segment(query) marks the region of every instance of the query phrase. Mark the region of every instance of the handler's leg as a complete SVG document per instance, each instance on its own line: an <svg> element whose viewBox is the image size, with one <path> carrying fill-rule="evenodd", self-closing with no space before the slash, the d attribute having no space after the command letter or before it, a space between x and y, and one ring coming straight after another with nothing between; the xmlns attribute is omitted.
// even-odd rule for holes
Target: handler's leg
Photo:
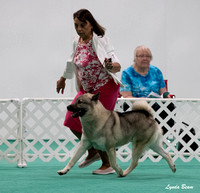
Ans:
<svg viewBox="0 0 200 193"><path fill-rule="evenodd" d="M119 85L116 84L112 78L107 84L103 86L99 89L94 92L94 94L95 94L100 91L101 94L100 95L99 99L103 105L106 109L111 111L114 110L116 103L119 91ZM113 173L115 172L113 168L110 165L110 164L107 153L105 152L99 152L100 155L103 163L102 162L102 166L98 169L94 171L93 170L93 174L108 174Z"/></svg>
<svg viewBox="0 0 200 193"><path fill-rule="evenodd" d="M64 125L69 128L76 137L80 140L82 135L82 126L79 118L74 118L71 116L72 112L68 111L65 118ZM84 161L79 164L79 167L82 168L88 166L94 162L99 160L100 158L99 154L97 152L94 148L90 148L88 151L88 155ZM82 90L80 90L77 94L72 103L73 104L78 96L83 95L85 92Z"/></svg>
<svg viewBox="0 0 200 193"><path fill-rule="evenodd" d="M94 171L93 170L93 174L95 174L102 175L115 173L115 171L110 165L109 159L107 153L102 151L98 150L98 152L101 157L102 162L102 166L98 169Z"/></svg>

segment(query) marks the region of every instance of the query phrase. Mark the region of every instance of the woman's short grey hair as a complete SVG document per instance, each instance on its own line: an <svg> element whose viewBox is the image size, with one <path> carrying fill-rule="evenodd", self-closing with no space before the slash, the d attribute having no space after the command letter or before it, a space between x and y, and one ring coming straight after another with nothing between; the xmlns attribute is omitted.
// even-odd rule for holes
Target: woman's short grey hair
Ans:
<svg viewBox="0 0 200 193"><path fill-rule="evenodd" d="M152 54L149 48L145 46L139 46L135 48L134 55L134 62L137 56L137 54L139 50L143 50L147 51L150 56L151 56L151 61L153 58Z"/></svg>

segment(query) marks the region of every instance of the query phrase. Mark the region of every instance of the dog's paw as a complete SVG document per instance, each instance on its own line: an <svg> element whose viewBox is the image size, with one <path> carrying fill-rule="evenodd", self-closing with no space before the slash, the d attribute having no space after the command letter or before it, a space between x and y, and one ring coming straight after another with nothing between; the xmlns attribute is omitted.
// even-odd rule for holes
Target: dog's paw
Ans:
<svg viewBox="0 0 200 193"><path fill-rule="evenodd" d="M64 175L68 173L69 169L67 170L60 170L56 172L60 175Z"/></svg>
<svg viewBox="0 0 200 193"><path fill-rule="evenodd" d="M123 171L122 171L118 173L118 177L125 177L126 175L125 176Z"/></svg>
<svg viewBox="0 0 200 193"><path fill-rule="evenodd" d="M127 175L119 174L118 173L118 177L125 177Z"/></svg>
<svg viewBox="0 0 200 193"><path fill-rule="evenodd" d="M174 164L172 171L173 171L174 174L176 172L176 168Z"/></svg>

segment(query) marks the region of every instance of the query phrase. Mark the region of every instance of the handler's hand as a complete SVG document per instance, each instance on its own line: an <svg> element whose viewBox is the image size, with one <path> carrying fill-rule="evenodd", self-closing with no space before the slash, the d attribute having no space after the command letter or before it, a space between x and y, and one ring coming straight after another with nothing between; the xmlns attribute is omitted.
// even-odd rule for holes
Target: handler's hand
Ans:
<svg viewBox="0 0 200 193"><path fill-rule="evenodd" d="M110 71L111 71L113 67L112 62L112 60L110 59L105 58L104 63L105 61L105 68L109 70Z"/></svg>
<svg viewBox="0 0 200 193"><path fill-rule="evenodd" d="M115 73L119 72L121 68L121 65L117 62L113 62L113 64L111 58L107 59L106 57L104 61L105 64L105 68L110 71L110 72Z"/></svg>
<svg viewBox="0 0 200 193"><path fill-rule="evenodd" d="M62 77L57 81L57 88L56 89L59 94L60 90L61 90L62 95L64 93L65 85L65 81L66 79Z"/></svg>

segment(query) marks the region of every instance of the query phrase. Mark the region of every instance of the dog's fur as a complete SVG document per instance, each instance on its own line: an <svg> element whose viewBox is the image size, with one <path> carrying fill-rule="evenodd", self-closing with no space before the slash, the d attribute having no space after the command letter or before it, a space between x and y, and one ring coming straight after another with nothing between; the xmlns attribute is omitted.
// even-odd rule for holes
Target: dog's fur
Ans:
<svg viewBox="0 0 200 193"><path fill-rule="evenodd" d="M133 104L132 111L128 112L122 113L111 111L106 110L102 104L98 99L99 97L99 92L95 95L87 93L78 97L75 102L67 107L69 111L72 111L72 117L80 117L83 129L82 137L78 148L75 154L71 159L65 168L57 172L60 175L66 174L86 151L87 150L92 147L107 152L111 166L116 171L117 175L122 177L127 175L137 166L139 158L145 150L149 148L153 150L162 156L166 160L170 167L173 172L177 171L172 159L168 153L163 150L162 145L161 137L162 139L162 131L153 116L151 108L145 100L140 100L134 103ZM124 145L128 143L128 142L132 142L132 161L129 167L124 171L117 165L116 160L116 147Z"/></svg>

